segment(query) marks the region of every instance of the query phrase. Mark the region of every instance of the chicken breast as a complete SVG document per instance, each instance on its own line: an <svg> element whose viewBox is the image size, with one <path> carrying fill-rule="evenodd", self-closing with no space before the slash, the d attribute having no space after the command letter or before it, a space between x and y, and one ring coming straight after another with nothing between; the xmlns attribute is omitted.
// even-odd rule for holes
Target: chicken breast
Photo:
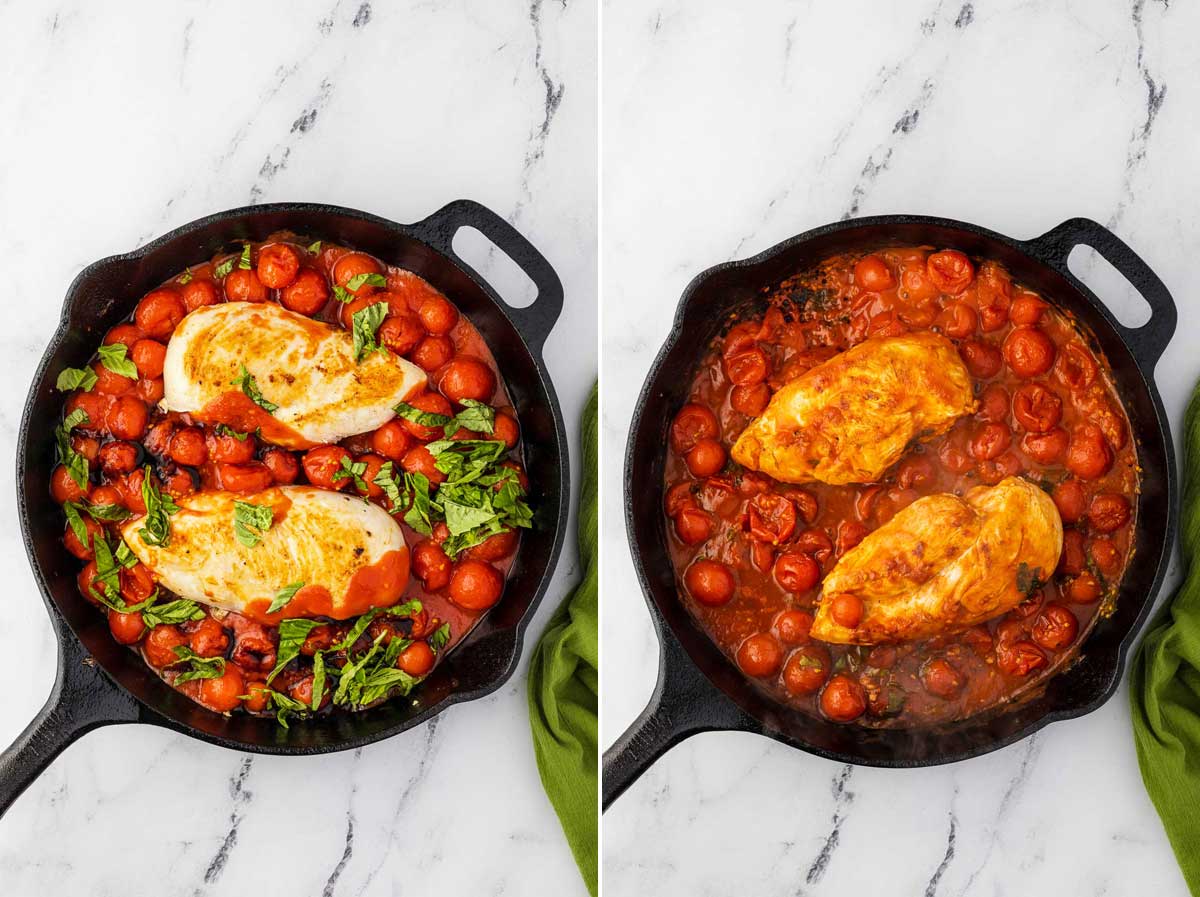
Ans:
<svg viewBox="0 0 1200 897"><path fill-rule="evenodd" d="M203 423L223 423L245 433L261 428L263 440L294 449L304 449L375 429L394 416L393 407L424 387L427 377L419 367L390 353L374 352L355 363L352 334L271 303L232 302L198 308L184 318L169 341L164 363L164 410L186 412ZM244 366L264 400L279 407L270 412L249 398L240 383Z"/></svg>
<svg viewBox="0 0 1200 897"><path fill-rule="evenodd" d="M914 501L844 555L824 580L822 599L811 630L812 637L831 643L871 645L926 638L978 624L1008 611L1054 573L1062 547L1062 523L1053 500L1042 489L1021 477L1008 477L993 487L979 486L960 497L945 492ZM841 625L830 616L833 599L842 594L854 595L862 602L862 619L853 629Z"/></svg>
<svg viewBox="0 0 1200 897"><path fill-rule="evenodd" d="M157 583L177 595L273 624L282 618L324 616L345 620L373 608L397 604L409 579L409 554L401 528L387 512L362 498L308 486L284 486L249 495L219 491L204 491L178 499L179 511L169 517L170 533L166 546L147 545L139 536L145 518L135 518L122 526L122 535L138 559L147 566ZM271 508L273 521L267 530L251 529L261 539L251 547L239 540L235 528L235 500ZM304 584L281 612L267 613L267 608L283 588L296 583Z"/></svg>
<svg viewBox="0 0 1200 897"><path fill-rule="evenodd" d="M765 410L741 434L730 452L735 462L785 482L798 483L817 481L836 484L876 482L914 440L927 440L948 430L959 416L976 411L970 376L952 343L940 334L924 332L868 340L805 372L776 391Z"/></svg>

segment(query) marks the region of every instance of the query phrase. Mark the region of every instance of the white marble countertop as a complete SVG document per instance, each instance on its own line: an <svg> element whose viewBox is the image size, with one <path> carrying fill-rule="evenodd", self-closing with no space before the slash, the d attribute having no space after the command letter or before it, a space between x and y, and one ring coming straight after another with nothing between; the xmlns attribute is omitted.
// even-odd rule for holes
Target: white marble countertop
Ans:
<svg viewBox="0 0 1200 897"><path fill-rule="evenodd" d="M1021 238L1037 236L1070 216L1087 216L1110 225L1164 278L1180 306L1180 328L1158 367L1157 378L1177 435L1185 400L1199 373L1196 244L1200 237L1197 106L1200 101L1200 62L1193 51L1200 15L1196 4L1049 2L766 2L748 5L706 0L643 3L609 0L604 13L602 320L605 581L604 585L602 743L609 745L647 704L659 653L627 550L621 508L621 461L633 404L688 279L714 263L754 254L791 235L843 216L908 212L958 217ZM666 754L604 817L604 886L607 895L1021 895L1187 894L1164 834L1139 780L1124 688L1103 708L986 757L946 767L899 772L839 766L754 735L722 733L696 736Z"/></svg>
<svg viewBox="0 0 1200 897"><path fill-rule="evenodd" d="M310 200L361 208L400 221L416 221L454 198L474 198L511 220L552 260L566 287L566 309L545 350L570 430L576 470L578 418L595 374L596 228L596 8L589 4L516 0L388 3L340 0L223 5L205 2L102 5L69 0L52 5L27 0L0 4L0 121L0 256L8 261L0 346L10 386L0 397L0 499L0 576L6 584L4 625L0 632L0 744L11 741L45 701L55 674L53 636L24 555L14 511L14 445L25 389L57 320L66 286L83 266L210 212L255 202ZM485 700L452 708L431 724L360 751L302 759L241 755L149 726L100 729L72 745L0 820L0 889L7 895L227 894L581 894L586 893L539 780L532 751L524 692L529 647L577 572L571 538L556 580L532 624L521 669L503 689Z"/></svg>

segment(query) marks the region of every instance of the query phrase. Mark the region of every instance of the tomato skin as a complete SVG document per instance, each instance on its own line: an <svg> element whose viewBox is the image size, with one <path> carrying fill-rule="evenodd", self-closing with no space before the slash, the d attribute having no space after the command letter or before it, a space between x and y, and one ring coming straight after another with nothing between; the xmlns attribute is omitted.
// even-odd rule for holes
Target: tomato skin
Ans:
<svg viewBox="0 0 1200 897"><path fill-rule="evenodd" d="M774 576L779 585L787 591L796 594L804 593L815 587L821 578L821 568L811 555L797 551L787 551L780 554L774 565Z"/></svg>
<svg viewBox="0 0 1200 897"><path fill-rule="evenodd" d="M880 292L893 288L896 284L896 279L886 261L878 255L868 255L858 261L855 265L853 271L854 283L863 290L871 292Z"/></svg>
<svg viewBox="0 0 1200 897"><path fill-rule="evenodd" d="M503 577L492 565L482 561L468 559L456 563L451 574L448 594L451 601L462 609L479 611L488 609L500 600L504 582Z"/></svg>
<svg viewBox="0 0 1200 897"><path fill-rule="evenodd" d="M330 293L326 280L317 270L305 269L297 274L292 282L284 287L280 295L280 305L296 313L312 316L320 312L328 302Z"/></svg>
<svg viewBox="0 0 1200 897"><path fill-rule="evenodd" d="M748 529L753 539L777 546L790 538L796 527L796 505L789 499L776 493L765 492L757 494L750 500L748 508Z"/></svg>
<svg viewBox="0 0 1200 897"><path fill-rule="evenodd" d="M832 721L844 723L851 722L861 716L866 711L866 694L861 684L849 675L839 673L830 678L821 693L820 706L824 715Z"/></svg>
<svg viewBox="0 0 1200 897"><path fill-rule="evenodd" d="M1058 424L1062 416L1062 400L1052 389L1041 383L1029 383L1021 386L1014 395L1012 405L1013 415L1019 424L1029 432L1040 433L1048 432Z"/></svg>
<svg viewBox="0 0 1200 897"><path fill-rule="evenodd" d="M294 247L284 243L276 243L261 248L258 253L256 271L259 281L270 289L284 289L293 283L297 276L300 266L300 256Z"/></svg>
<svg viewBox="0 0 1200 897"><path fill-rule="evenodd" d="M689 452L701 438L716 439L719 435L719 425L715 414L707 406L690 403L683 406L676 415L671 426L670 437L671 446L677 454L684 455Z"/></svg>
<svg viewBox="0 0 1200 897"><path fill-rule="evenodd" d="M957 250L944 250L930 254L926 263L928 277L941 292L952 295L959 295L969 286L974 278L974 268L967 256Z"/></svg>
<svg viewBox="0 0 1200 897"><path fill-rule="evenodd" d="M699 603L712 607L726 604L733 596L736 586L734 575L726 564L706 559L701 559L693 562L684 574L684 583L690 595Z"/></svg>
<svg viewBox="0 0 1200 897"><path fill-rule="evenodd" d="M309 450L305 454L302 461L302 466L306 477L311 484L336 491L342 491L349 485L350 479L345 477L334 480L334 476L342 467L343 460L349 461L351 455L344 447L333 445L322 445Z"/></svg>
<svg viewBox="0 0 1200 897"><path fill-rule="evenodd" d="M984 423L977 429L974 437L971 442L971 453L977 460L991 460L996 458L1009 448L1011 441L1011 432L1005 423Z"/></svg>
<svg viewBox="0 0 1200 897"><path fill-rule="evenodd" d="M983 421L1005 424L1009 415L1010 403L1008 392L1004 387L998 384L990 384L980 396L980 406L976 416Z"/></svg>
<svg viewBox="0 0 1200 897"><path fill-rule="evenodd" d="M757 678L764 678L772 676L778 672L782 662L783 652L777 640L768 633L758 633L745 638L737 652L737 663L744 674Z"/></svg>
<svg viewBox="0 0 1200 897"><path fill-rule="evenodd" d="M431 671L435 662L435 655L426 641L415 641L402 650L397 660L397 667L412 676L423 677Z"/></svg>
<svg viewBox="0 0 1200 897"><path fill-rule="evenodd" d="M1023 677L1047 665L1048 661L1044 653L1034 642L1026 640L1020 640L1013 642L1001 642L996 649L996 656L997 666L1007 675L1014 677Z"/></svg>

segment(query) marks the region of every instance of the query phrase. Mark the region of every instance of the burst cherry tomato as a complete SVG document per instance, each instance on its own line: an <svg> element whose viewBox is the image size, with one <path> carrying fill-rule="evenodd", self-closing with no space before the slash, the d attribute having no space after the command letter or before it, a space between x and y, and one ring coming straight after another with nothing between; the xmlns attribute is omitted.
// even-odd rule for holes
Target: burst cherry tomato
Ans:
<svg viewBox="0 0 1200 897"><path fill-rule="evenodd" d="M867 255L856 263L853 274L855 283L863 290L871 292L881 292L893 288L896 284L895 278L886 261L878 255Z"/></svg>
<svg viewBox="0 0 1200 897"><path fill-rule="evenodd" d="M292 311L306 315L315 315L325 307L329 298L329 289L325 278L315 269L305 269L297 274L293 280L283 288L280 297L280 304Z"/></svg>
<svg viewBox="0 0 1200 897"><path fill-rule="evenodd" d="M1025 378L1040 376L1050 370L1055 358L1055 345L1046 334L1035 326L1017 327L1008 334L1003 345L1003 355L1009 366L1018 376Z"/></svg>
<svg viewBox="0 0 1200 897"><path fill-rule="evenodd" d="M283 289L295 282L300 266L300 255L294 247L284 243L279 243L266 246L259 250L256 271L258 278L262 284L271 289Z"/></svg>
<svg viewBox="0 0 1200 897"><path fill-rule="evenodd" d="M719 437L719 426L715 414L705 406L693 403L683 406L676 415L671 427L671 444L676 453L683 455L690 451L700 439L707 438L713 439Z"/></svg>

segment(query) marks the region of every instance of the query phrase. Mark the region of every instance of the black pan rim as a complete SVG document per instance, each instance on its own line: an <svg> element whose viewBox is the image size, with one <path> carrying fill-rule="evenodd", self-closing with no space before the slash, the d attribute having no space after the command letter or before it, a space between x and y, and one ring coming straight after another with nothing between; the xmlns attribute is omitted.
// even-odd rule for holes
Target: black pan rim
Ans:
<svg viewBox="0 0 1200 897"><path fill-rule="evenodd" d="M736 707L743 719L733 727L703 726L696 731L733 730L755 732L799 750L838 763L885 769L909 769L945 765L987 755L1031 736L1052 723L1085 716L1109 701L1119 688L1133 643L1137 640L1152 610L1166 574L1176 531L1179 496L1175 454L1166 413L1153 376L1139 365L1142 381L1155 409L1166 462L1167 522L1152 581L1140 589L1142 597L1138 614L1119 644L1107 683L1091 700L1050 711L1006 735L977 746L917 760L866 757L825 749L802 741L758 719L727 694L695 662L657 606L640 547L632 498L626 485L624 507L626 534L634 569L662 651L662 664L667 662L667 639L672 640L695 676L708 686L708 699ZM623 469L625 484L632 482L633 471L642 463L635 456L635 440L643 425L643 415L665 363L682 336L685 315L696 291L712 277L726 270L751 269L800 244L827 235L861 228L918 225L956 230L1001 243L1039 265L1049 267L1049 263L1032 252L1033 239L1022 241L969 222L936 216L897 213L844 219L808 229L749 257L719 263L700 272L689 281L680 298L668 334L650 366L636 400L627 438ZM1126 330L1093 291L1068 272L1057 269L1124 342ZM965 719L982 718L989 712L1005 712L1003 706Z"/></svg>
<svg viewBox="0 0 1200 897"><path fill-rule="evenodd" d="M26 556L63 655L65 640L74 640L85 655L86 649L55 601L35 553L29 522L30 508L23 475L28 463L28 439L37 385L43 382L53 354L71 330L72 316L83 284L99 270L111 265L135 262L148 257L171 242L212 225L251 216L275 213L339 216L368 222L418 241L468 275L520 334L519 323L490 284L463 260L449 256L414 233L416 225L405 225L369 212L331 204L303 202L281 202L231 208L191 220L126 253L110 255L86 265L67 286L57 327L47 342L34 373L22 411L15 462L17 509ZM565 424L557 394L545 365L541 345L536 349L525 344L538 372L554 422L556 443L560 448L560 494L553 540L545 568L521 617L508 630L513 638L513 649L504 669L493 680L469 690L452 690L442 699L401 722L375 732L320 745L303 746L275 743L251 743L193 728L158 711L128 690L101 665L96 663L108 685L134 703L139 711L137 722L158 725L230 750L277 756L307 756L355 749L390 738L424 723L453 706L486 697L507 684L521 664L526 630L541 604L558 567L566 535L570 502L569 456Z"/></svg>

